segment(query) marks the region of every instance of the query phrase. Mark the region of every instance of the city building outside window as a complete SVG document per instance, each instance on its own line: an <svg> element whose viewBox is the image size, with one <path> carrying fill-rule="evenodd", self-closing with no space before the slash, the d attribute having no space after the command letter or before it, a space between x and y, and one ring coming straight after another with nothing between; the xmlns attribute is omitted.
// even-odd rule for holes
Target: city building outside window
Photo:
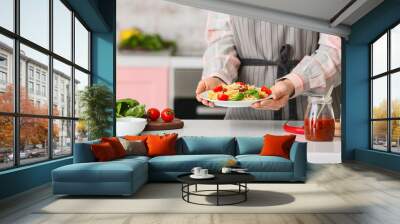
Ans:
<svg viewBox="0 0 400 224"><path fill-rule="evenodd" d="M85 124L79 121L79 114L72 105L79 105L79 92L90 84L90 33L86 25L80 20L72 9L61 0L18 0L19 4L16 4L11 0L1 4L11 4L5 8L15 9L6 15L12 21L19 21L15 28L5 27L0 23L0 84L4 83L0 88L0 122L3 126L0 130L0 170L8 169L25 165L72 155L74 142L87 139ZM15 78L20 81L15 82ZM19 94L14 93L19 90Z"/></svg>

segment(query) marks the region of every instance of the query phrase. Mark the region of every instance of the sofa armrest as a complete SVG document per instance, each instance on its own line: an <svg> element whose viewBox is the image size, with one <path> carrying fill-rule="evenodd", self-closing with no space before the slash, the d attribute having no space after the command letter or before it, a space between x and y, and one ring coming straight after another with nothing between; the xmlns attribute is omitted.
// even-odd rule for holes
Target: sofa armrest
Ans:
<svg viewBox="0 0 400 224"><path fill-rule="evenodd" d="M96 160L91 150L91 146L92 144L96 144L100 142L99 140L95 140L95 141L84 142L80 143L76 143L74 144L73 163L78 163L95 162Z"/></svg>
<svg viewBox="0 0 400 224"><path fill-rule="evenodd" d="M290 153L290 159L293 163L294 169L293 173L293 177L295 181L304 181L306 180L307 166L307 143L303 142L296 142L292 145Z"/></svg>

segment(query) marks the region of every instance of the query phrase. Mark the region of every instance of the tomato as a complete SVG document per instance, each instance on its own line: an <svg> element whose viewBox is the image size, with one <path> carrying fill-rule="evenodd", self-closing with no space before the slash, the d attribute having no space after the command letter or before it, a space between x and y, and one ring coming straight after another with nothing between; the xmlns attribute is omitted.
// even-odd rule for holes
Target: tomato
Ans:
<svg viewBox="0 0 400 224"><path fill-rule="evenodd" d="M215 92L220 92L224 90L222 89L224 89L222 85L220 85L216 86L213 90Z"/></svg>
<svg viewBox="0 0 400 224"><path fill-rule="evenodd" d="M161 117L164 122L172 122L170 121L174 120L175 114L173 110L169 108L164 109L161 113Z"/></svg>
<svg viewBox="0 0 400 224"><path fill-rule="evenodd" d="M235 83L242 86L246 85L244 82L237 82Z"/></svg>
<svg viewBox="0 0 400 224"><path fill-rule="evenodd" d="M261 91L265 92L267 95L271 95L272 93L271 89L267 88L269 87L263 86L261 87Z"/></svg>
<svg viewBox="0 0 400 224"><path fill-rule="evenodd" d="M229 99L229 96L225 94L221 93L223 94L219 94L217 98L219 99L217 100L226 101Z"/></svg>
<svg viewBox="0 0 400 224"><path fill-rule="evenodd" d="M151 108L147 110L147 117L152 121L156 121L160 116L160 111L158 109L154 108Z"/></svg>

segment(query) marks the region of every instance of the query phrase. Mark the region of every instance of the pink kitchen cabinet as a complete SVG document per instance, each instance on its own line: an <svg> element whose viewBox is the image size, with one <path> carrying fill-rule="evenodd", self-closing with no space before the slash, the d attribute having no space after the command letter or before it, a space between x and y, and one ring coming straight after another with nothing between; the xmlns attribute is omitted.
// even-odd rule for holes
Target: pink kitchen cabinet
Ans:
<svg viewBox="0 0 400 224"><path fill-rule="evenodd" d="M145 104L147 108L153 107L158 108L161 110L167 107L168 103L168 77L169 71L168 67L132 67L118 66L117 71L117 90L116 88L117 95L117 99L128 98L132 98L138 100L141 104Z"/></svg>

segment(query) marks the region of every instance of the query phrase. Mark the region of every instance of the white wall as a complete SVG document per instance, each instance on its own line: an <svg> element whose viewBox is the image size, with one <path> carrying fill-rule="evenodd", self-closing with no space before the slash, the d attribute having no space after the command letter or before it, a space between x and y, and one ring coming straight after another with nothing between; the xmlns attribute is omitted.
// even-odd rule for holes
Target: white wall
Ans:
<svg viewBox="0 0 400 224"><path fill-rule="evenodd" d="M178 54L183 55L202 55L205 48L205 28L207 16L207 11L180 5L161 0L117 0L117 31L126 28L133 27L138 27L146 32L153 33L158 33L164 38L176 40L178 47Z"/></svg>

